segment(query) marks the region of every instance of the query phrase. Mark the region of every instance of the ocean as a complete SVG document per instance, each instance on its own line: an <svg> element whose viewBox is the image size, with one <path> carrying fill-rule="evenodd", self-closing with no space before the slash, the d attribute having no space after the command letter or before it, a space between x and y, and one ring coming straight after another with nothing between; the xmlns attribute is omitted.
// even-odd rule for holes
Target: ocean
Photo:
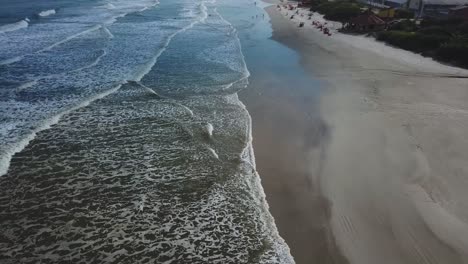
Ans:
<svg viewBox="0 0 468 264"><path fill-rule="evenodd" d="M239 35L251 23L245 17L263 12L254 0L174 0L36 1L1 0L0 27L0 263L293 263L288 247L279 235L270 213L255 165L252 143L250 115L238 97L238 92L248 88L249 73Z"/></svg>

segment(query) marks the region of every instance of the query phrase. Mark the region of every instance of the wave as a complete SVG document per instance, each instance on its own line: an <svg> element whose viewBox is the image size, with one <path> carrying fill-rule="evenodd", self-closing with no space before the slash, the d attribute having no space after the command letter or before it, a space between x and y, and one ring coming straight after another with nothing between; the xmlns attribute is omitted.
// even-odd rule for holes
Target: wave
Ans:
<svg viewBox="0 0 468 264"><path fill-rule="evenodd" d="M8 171L10 164L11 160L15 154L21 152L36 136L40 132L48 129L52 126L58 123L63 116L81 108L88 106L91 103L95 101L103 98L115 92L121 88L123 84L120 84L115 87L104 92L90 97L76 105L44 121L33 129L30 133L18 142L10 145L8 149L1 154L0 159L0 176L5 175Z"/></svg>
<svg viewBox="0 0 468 264"><path fill-rule="evenodd" d="M201 4L201 9L203 13L203 15L198 19L192 22L187 26L175 32L167 37L166 41L161 49L156 53L154 57L141 67L139 69L135 74L135 78L131 81L140 82L144 76L148 74L157 62L158 59L161 55L167 48L171 42L174 37L181 33L186 31L191 28L193 28L196 24L204 22L208 16L208 15L205 4L204 0Z"/></svg>
<svg viewBox="0 0 468 264"><path fill-rule="evenodd" d="M116 9L116 6L111 3L108 3L104 6L108 9Z"/></svg>
<svg viewBox="0 0 468 264"><path fill-rule="evenodd" d="M16 57L12 57L14 58L7 59L0 61L0 65L6 65L14 63L20 61L25 57L21 56L18 56Z"/></svg>
<svg viewBox="0 0 468 264"><path fill-rule="evenodd" d="M35 52L21 56L19 56L7 59L0 61L0 65L7 65L15 63L20 61L26 56L52 50L54 48L60 45L76 38L87 33L89 33L99 29L103 26L101 25L96 25L92 27L83 31L79 32L64 39L60 41L54 43Z"/></svg>
<svg viewBox="0 0 468 264"><path fill-rule="evenodd" d="M234 26L222 16L221 15L218 11L216 7L214 10L214 11L220 18L222 21L231 27L232 32L234 35L238 43L237 43L239 48L240 47L239 51L242 58L243 67L244 73L243 77L239 80L236 82L239 82L245 79L247 80L250 76L250 73L248 69L247 65L245 61L245 56L242 51L240 39L238 35L238 32ZM224 89L228 89L231 87L229 86L228 86ZM234 81L231 86L235 83Z"/></svg>
<svg viewBox="0 0 468 264"><path fill-rule="evenodd" d="M211 138L213 134L213 129L214 131L213 125L211 123L207 123L205 126L205 130L207 131L205 131L208 137Z"/></svg>
<svg viewBox="0 0 468 264"><path fill-rule="evenodd" d="M166 102L175 106L180 107L185 110L186 113L191 117L195 116L194 115L193 111L188 107L182 104L171 98L161 95L158 93L153 89L147 86L138 81L138 82L130 80L129 79L128 83L133 83L141 87L157 97L157 98L161 99L165 99L169 101Z"/></svg>
<svg viewBox="0 0 468 264"><path fill-rule="evenodd" d="M95 66L100 62L103 57L107 55L107 54L106 50L102 49L102 54L97 57L94 61L89 64L72 70L54 74L52 74L45 76L41 76L34 79L30 81L20 84L16 89L17 92L24 91L22 90L28 89L38 84L39 81L50 78L57 77L64 74L71 73L75 73Z"/></svg>
<svg viewBox="0 0 468 264"><path fill-rule="evenodd" d="M209 147L207 147L208 150L214 158L219 160L219 157L217 153L213 148Z"/></svg>
<svg viewBox="0 0 468 264"><path fill-rule="evenodd" d="M49 10L41 11L41 12L37 14L41 17L45 17L56 14L56 13L55 9L51 9Z"/></svg>
<svg viewBox="0 0 468 264"><path fill-rule="evenodd" d="M34 86L37 84L39 79L37 79L27 82L24 83L20 85L16 88L16 91L19 92L25 90Z"/></svg>
<svg viewBox="0 0 468 264"><path fill-rule="evenodd" d="M142 12L146 10L148 10L148 9L160 4L159 0L157 0L153 1L150 5L149 3L147 6L145 6L138 10L138 12Z"/></svg>
<svg viewBox="0 0 468 264"><path fill-rule="evenodd" d="M84 107L95 101L115 92L121 88L123 83L116 87L105 92L91 97L75 106L56 115L48 119L34 129L20 141L7 147L7 150L0 154L0 176L5 175L8 171L11 160L15 154L22 151L36 136L40 132L49 128L60 121L61 117L71 112ZM144 76L148 73L156 63L158 58L162 55L170 43L173 37L182 32L192 27L200 21L196 21L176 32L168 37L164 46L148 63L144 65L143 70L137 72L134 79L129 81L139 83ZM49 50L76 37L92 31L98 30L104 26L98 25L91 28L71 36L59 42L57 42L37 52L37 53ZM14 59L4 60L5 64L12 63L21 60L23 57L18 57ZM187 108L192 116L193 112ZM101 55L105 57L105 52ZM97 61L101 58L100 56Z"/></svg>
<svg viewBox="0 0 468 264"><path fill-rule="evenodd" d="M95 26L70 36L49 46L42 49L37 52L38 53L44 52L45 51L49 51L55 47L60 45L84 34L92 32L101 28L103 26L99 25L95 25Z"/></svg>
<svg viewBox="0 0 468 264"><path fill-rule="evenodd" d="M102 29L105 34L109 39L113 39L114 37L114 36L107 27L103 26Z"/></svg>
<svg viewBox="0 0 468 264"><path fill-rule="evenodd" d="M107 53L105 49L103 49L101 55L100 55L91 63L82 67L69 71L68 73L72 73L80 71L96 66L100 62L103 57L107 55ZM67 73L66 71L65 73ZM59 75L58 73L57 75Z"/></svg>
<svg viewBox="0 0 468 264"><path fill-rule="evenodd" d="M261 204L259 207L262 211L262 219L275 239L273 246L279 254L280 262L283 263L295 263L288 246L285 241L280 235L274 219L269 210L269 205L266 199L265 192L261 183L260 176L257 171L253 145L252 122L252 118L246 107L239 98L237 92L239 91L233 91L233 93L225 95L229 102L238 106L245 111L247 119L247 123L245 127L246 140L246 144L241 154L241 159L250 166L253 175L251 184L256 193ZM237 83L245 81L247 87L249 82L248 79L251 74L248 69L244 54L242 50L242 46L237 29L218 12L217 8L214 8L214 11L224 23L230 26L235 37L239 48L239 52L242 59L243 75L236 81L229 84L224 87L223 91L229 90Z"/></svg>
<svg viewBox="0 0 468 264"><path fill-rule="evenodd" d="M241 107L246 112L247 120L246 131L247 139L246 145L241 154L241 159L250 166L253 175L251 185L261 205L257 207L262 211L261 216L270 233L275 240L272 246L279 254L280 263L295 263L290 251L290 249L286 242L279 233L276 225L275 220L269 211L269 205L266 199L266 195L262 185L260 176L256 168L255 155L253 146L252 123L252 119L246 107L238 97L237 93L229 96L231 102L235 103Z"/></svg>
<svg viewBox="0 0 468 264"><path fill-rule="evenodd" d="M114 38L113 34L106 27L116 22L118 18L122 18L131 13L140 12L147 9L155 6L159 4L159 1L156 0L144 7L143 9L130 11L126 13L117 14L111 18L106 20L99 24L92 26L92 27L72 35L60 41L54 43L48 46L31 53L24 55L11 58L0 61L0 65L6 65L14 63L22 60L26 56L52 50L54 48L78 37L102 28L109 38ZM2 26L0 26L0 34L3 33L16 30L23 28L28 27L29 23L28 24L29 19L25 19L15 23ZM40 13L43 13L49 15L55 14L55 10L47 10ZM113 9L116 8L114 4L109 3L105 6L109 9Z"/></svg>
<svg viewBox="0 0 468 264"><path fill-rule="evenodd" d="M13 23L0 26L0 34L3 33L14 31L21 29L26 28L29 26L28 20L24 19L23 20Z"/></svg>

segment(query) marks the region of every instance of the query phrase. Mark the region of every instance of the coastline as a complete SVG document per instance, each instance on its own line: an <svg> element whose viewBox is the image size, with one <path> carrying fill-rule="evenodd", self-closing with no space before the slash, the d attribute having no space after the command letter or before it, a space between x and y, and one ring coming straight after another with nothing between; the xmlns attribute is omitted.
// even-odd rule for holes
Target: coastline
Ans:
<svg viewBox="0 0 468 264"><path fill-rule="evenodd" d="M319 115L318 104L309 104L314 101L318 102L318 96L321 92L320 83L302 70L299 54L283 45L269 38L271 32L263 43L260 36L256 41L254 37L262 34L257 32L243 38L243 47L250 53L245 57L249 60L248 67L252 74L249 78L249 87L239 93L240 100L245 104L252 119L253 145L256 165L269 208L280 235L287 243L296 263L347 263L337 249L327 225L329 221L329 209L327 201L317 192L320 188L312 179L317 173L310 170L309 157L319 155L322 147L322 141L326 141L328 129ZM268 23L265 27L271 28L270 22L259 19L254 24Z"/></svg>
<svg viewBox="0 0 468 264"><path fill-rule="evenodd" d="M299 104L291 99L291 91L275 90L260 82L250 84L257 90L241 92L240 96L253 118L253 139L258 169L271 211L282 237L286 240L297 263L316 261L320 263L388 263L414 263L428 261L447 263L463 263L468 237L466 230L468 219L468 196L461 191L466 184L460 176L468 174L468 166L462 161L468 159L468 141L464 135L468 128L467 95L464 80L450 77L465 74L465 70L440 64L432 60L378 43L370 42L359 48L360 38L341 34L330 38L311 28L297 28L298 22L287 19L274 6L266 9L270 17L273 30L273 39L299 52L302 66L309 75L321 80L326 88L320 95L320 101ZM304 148L297 148L305 141L296 141L305 137L315 143ZM315 115L304 114L305 109L315 109ZM332 247L335 239L339 249ZM326 235L331 229L332 238ZM323 127L317 121L324 120ZM314 104L320 106L307 108Z"/></svg>
<svg viewBox="0 0 468 264"><path fill-rule="evenodd" d="M288 248L279 236L268 208L256 168L253 154L250 117L236 93L221 88L243 89L248 72L234 25L229 22L217 11L218 5L189 5L167 2L167 9L149 10L150 14L144 23L137 16L135 24L162 24L161 14L167 15L170 21L178 23L168 10L180 11L186 15L188 10L198 15L188 19L179 27L172 27L156 53L150 49L146 60L135 68L127 69L134 77L117 82L117 87L98 94L51 118L45 125L35 129L16 155L12 155L11 167L1 181L2 224L4 236L1 253L6 262L13 263L19 259L59 261L63 260L104 261L163 262L174 261L196 263L218 262L233 263L294 263ZM168 80L154 79L149 76L158 71L165 72L156 76L171 76ZM136 27L127 17L122 26ZM200 81L210 77L214 82L207 84ZM143 29L141 36L155 36ZM192 41L193 46L185 47L186 40ZM246 7L237 3L233 7L242 9ZM209 56L191 57L195 53ZM109 41L127 40L117 37ZM24 234L31 239L23 240ZM129 47L130 55L135 49Z"/></svg>

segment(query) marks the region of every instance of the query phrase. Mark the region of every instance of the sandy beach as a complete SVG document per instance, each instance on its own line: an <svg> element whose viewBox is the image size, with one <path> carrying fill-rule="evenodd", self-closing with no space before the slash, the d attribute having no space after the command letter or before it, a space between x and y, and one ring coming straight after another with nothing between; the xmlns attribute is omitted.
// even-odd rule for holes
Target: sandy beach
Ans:
<svg viewBox="0 0 468 264"><path fill-rule="evenodd" d="M301 57L301 63L310 76L323 82L324 88L319 101L308 101L309 90L278 89L264 81L254 79L251 84L257 90L244 92L241 96L252 116L254 144L258 168L271 210L281 235L286 240L297 263L354 263L358 264L391 263L468 263L468 162L468 88L466 71L441 64L412 53L396 49L363 37L345 35L337 33L329 37L309 25L299 29L300 19L290 21L282 11L274 6L267 8L274 32L273 39L297 51Z"/></svg>

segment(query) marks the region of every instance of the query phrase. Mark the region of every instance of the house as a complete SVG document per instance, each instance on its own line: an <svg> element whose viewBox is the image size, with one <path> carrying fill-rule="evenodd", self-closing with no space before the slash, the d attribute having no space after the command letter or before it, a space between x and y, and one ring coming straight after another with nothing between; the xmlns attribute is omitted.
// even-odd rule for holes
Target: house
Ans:
<svg viewBox="0 0 468 264"><path fill-rule="evenodd" d="M417 17L440 17L438 18L448 17L450 9L455 8L459 6L468 5L468 0L409 0L408 7L415 12Z"/></svg>
<svg viewBox="0 0 468 264"><path fill-rule="evenodd" d="M395 9L393 8L388 8L386 9L380 10L377 15L381 18L387 20L391 19L395 17Z"/></svg>
<svg viewBox="0 0 468 264"><path fill-rule="evenodd" d="M359 31L371 31L380 30L384 28L386 23L385 22L385 21L380 18L372 12L369 9L358 16L354 18L353 18L347 23L346 28L346 29L350 30Z"/></svg>
<svg viewBox="0 0 468 264"><path fill-rule="evenodd" d="M358 2L360 2L368 6L375 8L381 9L385 9L391 7L395 8L399 8L403 7L407 0L358 0Z"/></svg>
<svg viewBox="0 0 468 264"><path fill-rule="evenodd" d="M452 7L449 11L449 17L458 18L465 19L463 20L468 20L468 5L463 5L465 6L460 6L453 8Z"/></svg>

